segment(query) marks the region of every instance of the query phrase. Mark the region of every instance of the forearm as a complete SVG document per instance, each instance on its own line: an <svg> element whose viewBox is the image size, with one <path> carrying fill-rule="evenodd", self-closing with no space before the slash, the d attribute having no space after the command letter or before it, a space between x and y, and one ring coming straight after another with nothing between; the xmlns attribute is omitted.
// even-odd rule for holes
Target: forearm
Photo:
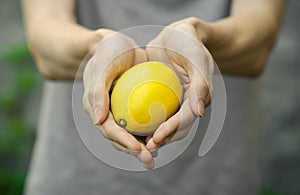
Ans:
<svg viewBox="0 0 300 195"><path fill-rule="evenodd" d="M76 18L74 14L74 0L23 0L22 2L24 18L29 46L34 56L41 74L51 79L73 79L82 60L92 47L104 37L102 30L92 31L76 23Z"/></svg>
<svg viewBox="0 0 300 195"><path fill-rule="evenodd" d="M231 15L227 18L211 23L207 23L192 18L191 23L195 28L199 38L206 46L212 54L220 69L223 73L237 75L254 77L259 75L263 70L275 41L280 25L285 5L285 0L263 0L235 0L232 6Z"/></svg>
<svg viewBox="0 0 300 195"><path fill-rule="evenodd" d="M27 35L29 44L32 49L37 48L42 52L47 49L43 47L57 47L55 44L51 43L53 39L61 39L66 36L70 28L74 28L76 25L75 18L73 13L74 7L74 0L22 0L23 16ZM57 52L57 48L52 48L50 49ZM48 44L42 44L46 42Z"/></svg>
<svg viewBox="0 0 300 195"><path fill-rule="evenodd" d="M75 4L74 0L62 0L64 1L58 0L22 0L23 13L27 26L32 24L33 23L37 22L42 21L47 18L55 18L61 21L75 21L74 11L75 5Z"/></svg>

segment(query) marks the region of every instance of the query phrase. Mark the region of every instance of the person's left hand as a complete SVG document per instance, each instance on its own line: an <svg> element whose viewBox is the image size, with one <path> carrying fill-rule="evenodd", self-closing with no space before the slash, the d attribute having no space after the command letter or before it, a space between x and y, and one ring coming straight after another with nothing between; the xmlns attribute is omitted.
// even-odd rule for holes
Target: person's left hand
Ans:
<svg viewBox="0 0 300 195"><path fill-rule="evenodd" d="M183 85L183 99L179 111L159 126L151 138L150 136L146 141L148 150L155 152L162 146L173 141L184 138L188 133L193 124L193 123L197 116L203 117L205 112L205 107L210 104L212 96L212 81L214 70L214 61L208 50L205 47L199 40L193 25L187 24L189 19L174 23L167 27L153 40L147 45L147 53L149 61L159 61L167 64L177 72Z"/></svg>

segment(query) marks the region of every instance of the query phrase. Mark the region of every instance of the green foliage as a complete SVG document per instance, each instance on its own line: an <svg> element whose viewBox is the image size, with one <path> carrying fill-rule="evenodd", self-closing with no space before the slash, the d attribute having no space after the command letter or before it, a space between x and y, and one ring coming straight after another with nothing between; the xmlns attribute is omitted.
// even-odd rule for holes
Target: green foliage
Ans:
<svg viewBox="0 0 300 195"><path fill-rule="evenodd" d="M20 43L22 44L15 44L8 47L7 48L3 53L2 55L5 62L16 64L16 65L20 65L24 63L25 62L32 61L31 53L30 52L26 44Z"/></svg>
<svg viewBox="0 0 300 195"><path fill-rule="evenodd" d="M37 90L41 83L41 78L34 65L33 60L26 43L21 43L5 47L7 48L1 55L0 63L5 64L2 68L6 70L0 74L7 74L4 81L3 79L4 84L2 84L0 94L0 121L1 119L0 128L0 190L1 194L13 195L14 194L22 194L26 176L26 171L28 167L31 152L35 135L35 127L33 127L24 120L24 106L25 106L30 94Z"/></svg>
<svg viewBox="0 0 300 195"><path fill-rule="evenodd" d="M274 188L263 188L260 194L261 195L289 195L287 194L282 192Z"/></svg>
<svg viewBox="0 0 300 195"><path fill-rule="evenodd" d="M26 176L26 172L22 171L10 170L0 168L0 187L2 194L11 195L21 194L23 186L24 186L24 181Z"/></svg>
<svg viewBox="0 0 300 195"><path fill-rule="evenodd" d="M33 135L28 124L21 118L13 118L8 120L6 123L6 127L3 132L3 135L1 135L0 142L0 148L1 146L0 152L7 157L14 158L18 158L21 154L22 156L22 148L23 146L19 144L26 142L25 141L24 139L29 139Z"/></svg>
<svg viewBox="0 0 300 195"><path fill-rule="evenodd" d="M25 70L21 72L20 72L16 78L14 82L18 87L19 91L19 93L25 93L25 94L30 91L33 90L36 85L38 81L38 77L36 72Z"/></svg>
<svg viewBox="0 0 300 195"><path fill-rule="evenodd" d="M6 90L6 91L1 93L0 96L0 107L5 111L10 111L16 108L16 107L18 103L18 97L16 93L15 92L15 91Z"/></svg>

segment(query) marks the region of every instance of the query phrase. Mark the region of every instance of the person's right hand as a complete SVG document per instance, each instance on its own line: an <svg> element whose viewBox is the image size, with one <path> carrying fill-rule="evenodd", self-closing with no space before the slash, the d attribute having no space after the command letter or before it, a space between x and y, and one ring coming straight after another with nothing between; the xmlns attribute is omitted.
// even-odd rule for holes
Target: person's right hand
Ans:
<svg viewBox="0 0 300 195"><path fill-rule="evenodd" d="M154 162L151 154L147 149L143 142L116 124L112 114L109 109L110 102L109 95L110 90L113 84L120 75L135 64L147 61L146 51L136 46L134 41L122 34L107 30L104 39L97 45L93 51L93 55L86 65L83 75L84 89L83 103L86 111L89 115L98 129L102 132L103 136L110 140L115 148L135 156L141 161L145 168L150 169L154 167Z"/></svg>

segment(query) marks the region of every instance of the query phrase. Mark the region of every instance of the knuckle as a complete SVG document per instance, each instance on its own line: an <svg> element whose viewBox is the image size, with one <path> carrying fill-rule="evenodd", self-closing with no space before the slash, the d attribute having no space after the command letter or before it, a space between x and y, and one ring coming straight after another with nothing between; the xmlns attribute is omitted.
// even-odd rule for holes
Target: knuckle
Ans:
<svg viewBox="0 0 300 195"><path fill-rule="evenodd" d="M88 91L90 92L87 92L87 96L88 102L92 105L94 105L94 98L95 100L94 93L92 91Z"/></svg>
<svg viewBox="0 0 300 195"><path fill-rule="evenodd" d="M193 17L189 17L185 20L191 24L194 24L198 22L200 20L196 17L195 17L191 16Z"/></svg>
<svg viewBox="0 0 300 195"><path fill-rule="evenodd" d="M208 83L205 81L203 81L203 83L202 81L200 85L201 89L202 90L206 92L209 91Z"/></svg>
<svg viewBox="0 0 300 195"><path fill-rule="evenodd" d="M52 80L53 80L57 79L56 75L45 65L41 62L39 63L38 64L38 69L41 75L46 78Z"/></svg>

